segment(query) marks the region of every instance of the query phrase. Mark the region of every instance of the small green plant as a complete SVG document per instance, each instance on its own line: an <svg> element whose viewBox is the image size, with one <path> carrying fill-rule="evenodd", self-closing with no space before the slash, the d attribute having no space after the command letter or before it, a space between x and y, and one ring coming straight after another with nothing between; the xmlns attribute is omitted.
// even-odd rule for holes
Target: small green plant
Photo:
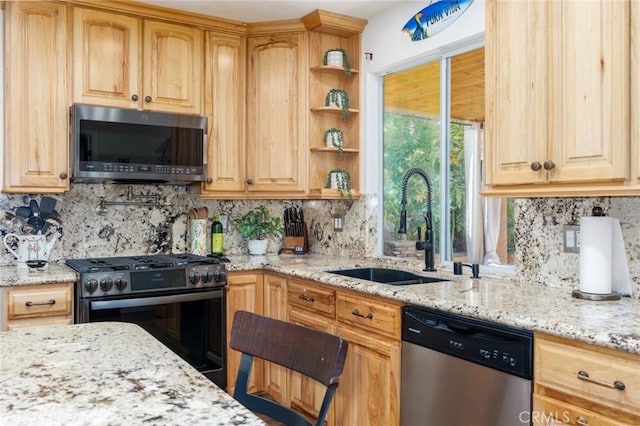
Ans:
<svg viewBox="0 0 640 426"><path fill-rule="evenodd" d="M326 96L325 101L325 106L330 106L334 105L342 109L342 120L347 121L350 116L349 105L349 99L347 94L344 90L340 89L330 89Z"/></svg>
<svg viewBox="0 0 640 426"><path fill-rule="evenodd" d="M343 66L345 73L346 76L349 77L351 76L351 68L348 60L346 51L344 49L340 48L332 48L325 52L323 60L323 65L328 65L328 56L329 52L331 52L336 51L341 52L343 60Z"/></svg>
<svg viewBox="0 0 640 426"><path fill-rule="evenodd" d="M336 128L332 127L325 131L324 137L325 143L328 139L330 142L332 147L338 148L338 159L343 161L344 155L343 145L344 143L344 136L342 131Z"/></svg>
<svg viewBox="0 0 640 426"><path fill-rule="evenodd" d="M270 235L279 238L282 236L283 224L280 218L271 216L271 215L265 206L259 206L242 216L233 220L243 238L248 238L251 240L260 240L265 238Z"/></svg>
<svg viewBox="0 0 640 426"><path fill-rule="evenodd" d="M349 172L343 169L334 169L329 171L326 184L326 188L332 188L332 175L335 176L335 188L339 191L341 199L345 199L345 192L349 199L352 200L352 189Z"/></svg>

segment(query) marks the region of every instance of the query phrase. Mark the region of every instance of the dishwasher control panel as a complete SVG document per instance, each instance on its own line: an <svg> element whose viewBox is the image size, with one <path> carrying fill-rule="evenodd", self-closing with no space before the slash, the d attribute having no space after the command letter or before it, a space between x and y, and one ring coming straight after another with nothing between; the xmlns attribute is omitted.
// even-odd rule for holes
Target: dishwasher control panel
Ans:
<svg viewBox="0 0 640 426"><path fill-rule="evenodd" d="M410 342L423 347L506 372L528 379L532 376L532 359L533 335L530 331L464 316L417 306L406 306L403 311L402 337L403 341Z"/></svg>

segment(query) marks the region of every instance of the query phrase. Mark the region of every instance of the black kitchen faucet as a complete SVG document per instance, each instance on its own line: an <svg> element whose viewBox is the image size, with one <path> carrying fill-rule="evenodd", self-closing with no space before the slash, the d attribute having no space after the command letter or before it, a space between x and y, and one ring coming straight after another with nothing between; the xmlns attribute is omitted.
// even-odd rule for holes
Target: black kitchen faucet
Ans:
<svg viewBox="0 0 640 426"><path fill-rule="evenodd" d="M436 271L434 264L434 254L435 250L433 224L432 211L432 189L430 180L427 174L424 170L417 168L412 168L407 171L402 178L401 191L402 195L401 204L401 211L400 224L398 234L406 234L407 230L407 214L406 209L407 199L406 201L407 184L410 177L416 174L422 177L426 183L428 192L426 214L424 217L426 222L425 241L421 241L421 231L418 227L418 237L416 243L416 250L425 250L425 267L424 271Z"/></svg>

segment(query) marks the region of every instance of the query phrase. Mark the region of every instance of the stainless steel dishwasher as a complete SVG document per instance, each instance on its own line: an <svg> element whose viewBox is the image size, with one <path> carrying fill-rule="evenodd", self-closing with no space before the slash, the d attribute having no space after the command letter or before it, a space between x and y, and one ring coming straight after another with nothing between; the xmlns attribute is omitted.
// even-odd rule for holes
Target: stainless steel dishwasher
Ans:
<svg viewBox="0 0 640 426"><path fill-rule="evenodd" d="M532 333L524 330L417 306L406 306L403 311L402 340L401 407L401 426L458 426L465 425L484 426L509 426L529 424L532 395Z"/></svg>

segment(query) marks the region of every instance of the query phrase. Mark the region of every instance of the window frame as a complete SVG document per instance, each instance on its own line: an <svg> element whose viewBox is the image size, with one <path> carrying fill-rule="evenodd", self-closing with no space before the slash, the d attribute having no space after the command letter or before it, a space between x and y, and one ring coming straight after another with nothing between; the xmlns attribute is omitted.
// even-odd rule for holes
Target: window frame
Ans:
<svg viewBox="0 0 640 426"><path fill-rule="evenodd" d="M453 263L453 242L449 239L451 223L450 169L449 155L451 148L450 126L451 122L450 112L451 92L450 88L451 80L451 58L485 46L484 36L446 48L442 48L435 52L424 54L412 60L385 70L378 74L378 115L379 120L378 165L380 171L384 168L384 77L389 74L404 70L436 60L440 62L440 138L441 142L440 151L440 198L439 255L439 266L451 268ZM510 275L515 274L515 265L496 266L482 265L483 272ZM384 173L380 173L377 184L377 190L380 195L378 205L378 218L384 218ZM397 258L384 255L384 220L378 220L378 240L377 248L378 256L385 258Z"/></svg>

